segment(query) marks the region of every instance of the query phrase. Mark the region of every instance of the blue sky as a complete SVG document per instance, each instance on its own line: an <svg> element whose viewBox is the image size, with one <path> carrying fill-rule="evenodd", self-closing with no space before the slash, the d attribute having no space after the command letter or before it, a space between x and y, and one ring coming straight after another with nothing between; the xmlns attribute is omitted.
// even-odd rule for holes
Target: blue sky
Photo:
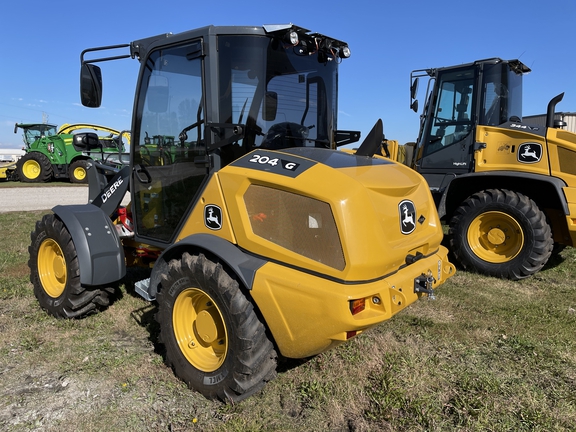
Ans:
<svg viewBox="0 0 576 432"><path fill-rule="evenodd" d="M0 28L0 38L4 41L0 50L0 148L21 148L21 134L13 132L15 122L93 123L120 129L130 129L133 97L139 63L135 59L110 62L103 66L104 84L103 106L98 109L82 108L79 98L80 52L86 48L131 42L136 39L168 32L176 33L207 25L254 25L290 23L348 42L353 55L340 65L338 129L360 130L364 138L378 118L383 118L385 135L402 143L415 140L418 132L418 115L409 109L409 78L411 70L460 64L491 57L518 58L533 70L524 79L524 115L542 114L552 96L565 92L564 100L557 106L557 111L576 112L576 54L576 0L545 1L541 0L471 0L403 1L372 0L299 2L210 0L120 1L100 0L91 2L19 0L2 5L3 24Z"/></svg>

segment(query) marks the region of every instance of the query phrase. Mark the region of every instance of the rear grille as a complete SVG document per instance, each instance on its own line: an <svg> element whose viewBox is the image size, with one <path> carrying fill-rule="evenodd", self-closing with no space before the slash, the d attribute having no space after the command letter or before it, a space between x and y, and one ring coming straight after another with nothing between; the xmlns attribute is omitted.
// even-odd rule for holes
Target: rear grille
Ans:
<svg viewBox="0 0 576 432"><path fill-rule="evenodd" d="M258 185L251 185L243 197L250 220L252 231L256 235L294 252L339 270L343 270L345 266L344 255L333 215L329 204L321 201L300 195L276 189Z"/></svg>

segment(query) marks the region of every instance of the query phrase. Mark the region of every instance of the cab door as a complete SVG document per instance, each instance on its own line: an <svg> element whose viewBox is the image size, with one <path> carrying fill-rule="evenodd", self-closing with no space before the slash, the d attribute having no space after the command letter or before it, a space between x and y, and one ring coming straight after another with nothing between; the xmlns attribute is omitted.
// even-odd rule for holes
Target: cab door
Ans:
<svg viewBox="0 0 576 432"><path fill-rule="evenodd" d="M132 206L136 235L149 240L168 243L172 241L189 214L200 190L208 175L208 166L206 162L206 147L204 137L204 93L202 75L203 63L201 39L180 45L165 47L152 51L145 61L147 66L140 80L136 109L135 135L131 150L133 159Z"/></svg>
<svg viewBox="0 0 576 432"><path fill-rule="evenodd" d="M426 178L432 189L442 188L452 178L457 175L469 172L471 168L473 155L470 149L474 143L473 106L474 70L469 68L446 72L438 78L436 90L430 102L432 111L426 120L425 129L418 150L417 168Z"/></svg>

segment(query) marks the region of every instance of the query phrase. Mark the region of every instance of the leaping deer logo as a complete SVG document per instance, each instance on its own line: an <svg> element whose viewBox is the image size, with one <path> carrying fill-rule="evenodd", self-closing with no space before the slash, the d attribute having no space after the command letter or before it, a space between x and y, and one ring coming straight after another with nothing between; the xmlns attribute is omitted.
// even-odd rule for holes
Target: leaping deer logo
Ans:
<svg viewBox="0 0 576 432"><path fill-rule="evenodd" d="M519 146L517 158L519 162L524 163L536 163L541 160L542 152L542 146L538 143L524 143Z"/></svg>
<svg viewBox="0 0 576 432"><path fill-rule="evenodd" d="M415 207L413 203L409 200L403 200L399 205L399 209L401 224L400 228L403 234L409 234L414 231L415 227Z"/></svg>
<svg viewBox="0 0 576 432"><path fill-rule="evenodd" d="M535 159L538 159L538 156L537 156L535 151L531 149L530 145L526 145L528 146L524 147L524 152L520 155L523 157L531 157Z"/></svg>
<svg viewBox="0 0 576 432"><path fill-rule="evenodd" d="M414 225L414 221L413 214L409 214L409 211L407 206L405 205L402 206L402 211L404 214L402 221L402 223L405 227L406 226L409 224Z"/></svg>
<svg viewBox="0 0 576 432"><path fill-rule="evenodd" d="M207 205L204 212L205 224L209 229L214 230L218 230L222 227L221 223L222 215L221 210L218 206L214 205Z"/></svg>

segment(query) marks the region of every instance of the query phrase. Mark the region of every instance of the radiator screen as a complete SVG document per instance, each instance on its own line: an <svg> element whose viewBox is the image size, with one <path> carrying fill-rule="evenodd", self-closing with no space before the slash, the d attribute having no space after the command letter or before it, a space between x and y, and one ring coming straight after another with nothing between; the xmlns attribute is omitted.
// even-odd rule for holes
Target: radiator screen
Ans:
<svg viewBox="0 0 576 432"><path fill-rule="evenodd" d="M297 194L259 185L251 185L244 196L244 200L254 234L299 254L339 270L343 270L345 266L344 256L338 232L330 206L324 202Z"/></svg>

